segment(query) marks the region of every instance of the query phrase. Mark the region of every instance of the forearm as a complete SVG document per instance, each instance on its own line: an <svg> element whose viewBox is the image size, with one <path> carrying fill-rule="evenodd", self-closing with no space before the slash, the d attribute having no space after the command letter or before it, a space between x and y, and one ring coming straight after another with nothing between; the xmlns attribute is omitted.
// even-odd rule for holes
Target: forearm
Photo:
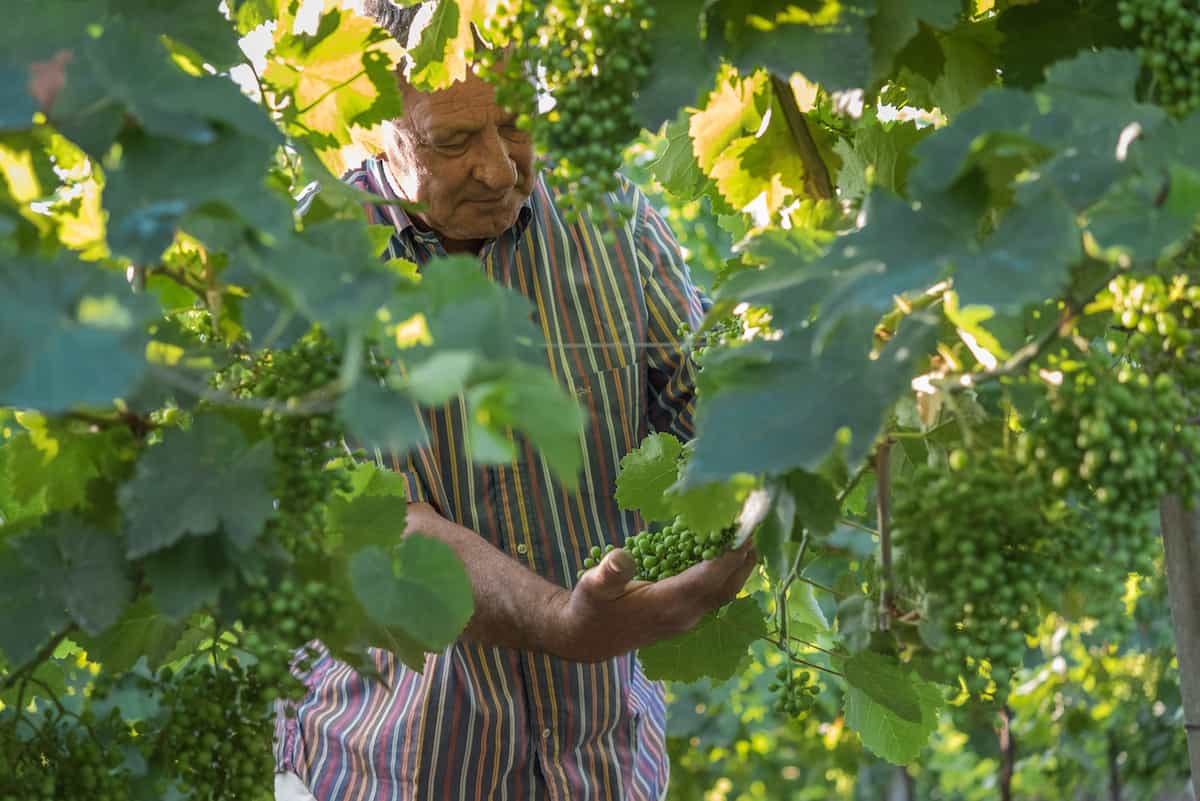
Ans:
<svg viewBox="0 0 1200 801"><path fill-rule="evenodd" d="M475 532L444 518L428 503L410 503L405 534L416 532L438 539L451 547L466 567L474 592L474 613L463 635L463 639L488 645L552 653L556 652L555 632L559 629L561 611L568 595L567 591L540 577L490 544Z"/></svg>

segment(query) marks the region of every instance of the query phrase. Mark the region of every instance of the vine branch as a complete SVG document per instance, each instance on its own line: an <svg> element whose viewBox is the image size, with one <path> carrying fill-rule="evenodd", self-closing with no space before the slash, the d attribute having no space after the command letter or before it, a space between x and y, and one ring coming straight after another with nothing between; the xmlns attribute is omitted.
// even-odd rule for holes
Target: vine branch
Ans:
<svg viewBox="0 0 1200 801"><path fill-rule="evenodd" d="M890 451L892 443L890 439L884 439L880 444L875 454L877 483L876 488L878 531L880 542L881 580L881 590L879 614L879 627L881 631L888 631L891 627L891 618L894 608L893 569L893 554L890 524Z"/></svg>
<svg viewBox="0 0 1200 801"><path fill-rule="evenodd" d="M0 691L9 689L18 682L30 676L37 666L49 659L60 644L74 631L75 627L72 625L58 632L35 653L34 657L0 680Z"/></svg>

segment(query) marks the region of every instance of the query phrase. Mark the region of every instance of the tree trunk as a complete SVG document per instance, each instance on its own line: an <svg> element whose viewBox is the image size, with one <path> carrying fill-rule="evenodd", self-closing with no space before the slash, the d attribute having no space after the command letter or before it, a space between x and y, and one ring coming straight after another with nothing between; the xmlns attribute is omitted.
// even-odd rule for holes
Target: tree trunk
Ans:
<svg viewBox="0 0 1200 801"><path fill-rule="evenodd" d="M1188 510L1179 498L1168 496L1160 504L1169 600L1174 630L1193 788L1200 784L1200 509Z"/></svg>

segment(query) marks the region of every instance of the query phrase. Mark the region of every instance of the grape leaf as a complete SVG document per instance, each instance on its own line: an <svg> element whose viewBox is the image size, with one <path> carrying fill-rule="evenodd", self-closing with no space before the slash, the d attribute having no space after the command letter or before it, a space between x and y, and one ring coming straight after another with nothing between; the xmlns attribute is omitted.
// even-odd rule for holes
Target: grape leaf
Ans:
<svg viewBox="0 0 1200 801"><path fill-rule="evenodd" d="M0 262L0 280L6 291L0 299L0 405L57 412L82 404L107 405L130 390L143 371L146 336L139 325L149 315L145 299L130 298L125 282L114 273L62 256L52 261L10 259Z"/></svg>
<svg viewBox="0 0 1200 801"><path fill-rule="evenodd" d="M702 190L707 182L707 178L699 167L694 154L687 115L682 116L667 125L661 148L656 159L650 164L650 169L656 179L666 190L679 199L684 200L695 198Z"/></svg>
<svg viewBox="0 0 1200 801"><path fill-rule="evenodd" d="M462 77L452 75L452 65L448 63L447 45L458 35L460 10L458 0L438 0L420 32L418 42L407 50L413 64L408 78L416 88L427 90L448 86L452 80Z"/></svg>
<svg viewBox="0 0 1200 801"><path fill-rule="evenodd" d="M393 68L403 60L400 44L371 21L348 10L329 8L319 19L316 32L310 35L293 33L294 17L292 11L281 15L276 24L273 56L262 75L263 82L289 101L279 104L288 135L306 141L332 171L341 171L339 148L351 143L356 130L369 128L381 122L401 116L404 104Z"/></svg>
<svg viewBox="0 0 1200 801"><path fill-rule="evenodd" d="M830 481L823 475L802 470L792 471L787 478L787 485L795 501L796 506L795 513L800 522L809 532L823 535L833 531L841 512L837 499L837 493Z"/></svg>
<svg viewBox="0 0 1200 801"><path fill-rule="evenodd" d="M890 72L895 57L917 33L922 22L934 27L945 28L951 27L962 10L962 4L950 0L877 0L877 7L871 20L869 30L873 59L873 82L877 84Z"/></svg>
<svg viewBox="0 0 1200 801"><path fill-rule="evenodd" d="M249 548L259 535L266 521L275 513L270 489L273 467L271 444L266 439L250 446L236 425L217 414L198 415L188 431L167 431L161 444L148 449L138 463L134 477L119 489L120 504L127 521L129 557L140 557L174 544L187 535L206 535L219 529L239 548Z"/></svg>
<svg viewBox="0 0 1200 801"><path fill-rule="evenodd" d="M789 605L790 619L792 623L812 627L817 633L830 630L830 625L815 595L815 588L810 584L796 581L789 590Z"/></svg>
<svg viewBox="0 0 1200 801"><path fill-rule="evenodd" d="M866 748L895 764L906 764L917 758L937 725L939 713L944 703L941 689L936 685L925 681L890 657L864 650L849 658L845 666L845 677L848 685L845 697L845 713L847 726L858 733Z"/></svg>
<svg viewBox="0 0 1200 801"><path fill-rule="evenodd" d="M620 463L620 471L617 478L615 498L622 509L639 511L646 520L667 521L673 517L673 504L666 496L666 491L677 481L682 444L672 435L664 433L648 435L638 447L624 456Z"/></svg>
<svg viewBox="0 0 1200 801"><path fill-rule="evenodd" d="M140 24L147 33L163 34L195 51L208 63L223 71L244 60L232 25L224 17L217 6L200 5L190 8L188 13L180 13L175 0L106 0L109 8Z"/></svg>
<svg viewBox="0 0 1200 801"><path fill-rule="evenodd" d="M404 538L400 545L390 552L376 546L369 546L359 550L350 557L348 567L352 588L367 616L379 628L373 645L394 650L411 666L418 670L424 663L424 652L442 650L457 638L473 614L474 597L467 571L448 545L421 534L413 534Z"/></svg>
<svg viewBox="0 0 1200 801"><path fill-rule="evenodd" d="M42 528L7 538L0 547L0 648L14 665L20 665L32 656L40 645L71 621L93 636L116 621L133 596L133 588L119 538L69 516L56 516L48 519Z"/></svg>
<svg viewBox="0 0 1200 801"><path fill-rule="evenodd" d="M707 615L690 631L678 637L663 641L639 650L638 654L646 676L651 679L691 682L707 677L717 682L726 680L733 676L751 644L766 633L765 617L756 599L748 596L739 598Z"/></svg>
<svg viewBox="0 0 1200 801"><path fill-rule="evenodd" d="M37 108L33 99L28 90L29 77L28 70L12 66L0 65L0 132L16 130L26 130L32 126L32 119Z"/></svg>
<svg viewBox="0 0 1200 801"><path fill-rule="evenodd" d="M403 453L414 447L426 443L428 436L413 400L405 394L382 387L370 380L364 379L359 381L338 400L338 415L344 422L349 433L366 447L388 449Z"/></svg>
<svg viewBox="0 0 1200 801"><path fill-rule="evenodd" d="M145 577L151 588L155 605L167 616L176 620L182 620L205 605L215 606L224 587L235 579L236 563L231 561L221 538L210 535L187 537L166 548L151 553L141 562Z"/></svg>
<svg viewBox="0 0 1200 801"><path fill-rule="evenodd" d="M106 670L115 674L127 671L141 658L145 657L150 668L157 669L164 661L178 642L186 627L181 623L176 623L158 611L149 595L145 595L127 607L118 621L96 637L81 636L77 637L79 644L87 650L90 658L102 664Z"/></svg>
<svg viewBox="0 0 1200 801"><path fill-rule="evenodd" d="M856 88L867 85L870 71L871 49L867 33L867 16L874 5L874 0L855 0L839 2L835 0L817 0L803 8L784 0L720 0L710 8L710 37L720 42L723 54L741 70L748 72L763 66L778 75L787 76L799 72L828 91Z"/></svg>
<svg viewBox="0 0 1200 801"><path fill-rule="evenodd" d="M366 492L350 500L336 498L327 506L327 519L331 530L340 536L339 551L346 553L353 553L370 546L389 549L398 544L403 536L406 524L407 502L404 493L375 495ZM381 475L383 471L375 471Z"/></svg>
<svg viewBox="0 0 1200 801"><path fill-rule="evenodd" d="M846 428L851 436L845 457L853 464L866 455L882 425L884 414L898 395L907 390L915 367L936 341L936 325L926 320L909 318L875 360L866 358L870 346L862 324L872 325L877 318L871 313L836 328L824 350L817 356L803 335L788 336L777 342L752 343L709 358L701 375L697 422L699 432L694 451L684 471L683 485L688 487L728 478L739 473L786 472L797 467L815 471L832 448L839 431Z"/></svg>
<svg viewBox="0 0 1200 801"><path fill-rule="evenodd" d="M709 533L719 531L733 524L738 516L748 495L758 484L758 480L750 475L740 475L723 482L717 482L690 488L683 487L677 482L668 489L666 499L675 513L681 518L688 529L698 533Z"/></svg>
<svg viewBox="0 0 1200 801"><path fill-rule="evenodd" d="M1028 301L1060 294L1068 281L1070 269L1082 255L1081 234L1073 212L1056 192L1045 186L1043 191L1026 199L1006 213L993 234L976 249L971 248L956 257L955 288L964 305L986 305L1000 312L1017 312Z"/></svg>
<svg viewBox="0 0 1200 801"><path fill-rule="evenodd" d="M511 363L500 378L478 384L468 392L468 406L474 421L497 438L504 437L507 429L513 429L530 442L562 485L572 489L577 486L583 462L583 453L580 434L587 420L587 414L575 396L564 389L546 369L519 363ZM479 455L479 460L486 461L486 457Z"/></svg>
<svg viewBox="0 0 1200 801"><path fill-rule="evenodd" d="M1029 88L1042 81L1045 69L1055 62L1072 56L1078 52L1109 46L1136 46L1136 35L1121 29L1117 4L1102 0L1041 0L1037 3L1014 5L998 17L998 29L1004 38L1000 71L1006 84ZM1105 76L1097 73L1096 80L1104 80Z"/></svg>
<svg viewBox="0 0 1200 801"><path fill-rule="evenodd" d="M634 119L648 130L657 130L664 121L673 118L679 109L696 102L698 89L710 86L716 66L715 60L700 38L700 25L707 3L702 0L655 0L652 4L657 16L649 34L648 50L653 56L649 77L641 87L633 107Z"/></svg>

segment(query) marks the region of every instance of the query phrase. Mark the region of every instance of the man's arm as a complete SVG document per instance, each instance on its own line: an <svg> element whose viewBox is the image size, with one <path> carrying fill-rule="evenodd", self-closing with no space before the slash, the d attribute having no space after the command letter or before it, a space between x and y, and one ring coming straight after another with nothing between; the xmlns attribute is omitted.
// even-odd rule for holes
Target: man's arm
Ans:
<svg viewBox="0 0 1200 801"><path fill-rule="evenodd" d="M533 573L470 530L442 517L427 503L411 503L408 509L406 533L418 532L439 539L453 548L468 570L475 596L475 612L462 636L468 640L496 646L547 653L575 661L601 661L679 634L691 629L705 613L735 598L756 562L749 546L700 564L676 576L654 583L631 581L636 569L632 557L621 548L608 553L598 566L586 572L573 590L564 589Z"/></svg>

